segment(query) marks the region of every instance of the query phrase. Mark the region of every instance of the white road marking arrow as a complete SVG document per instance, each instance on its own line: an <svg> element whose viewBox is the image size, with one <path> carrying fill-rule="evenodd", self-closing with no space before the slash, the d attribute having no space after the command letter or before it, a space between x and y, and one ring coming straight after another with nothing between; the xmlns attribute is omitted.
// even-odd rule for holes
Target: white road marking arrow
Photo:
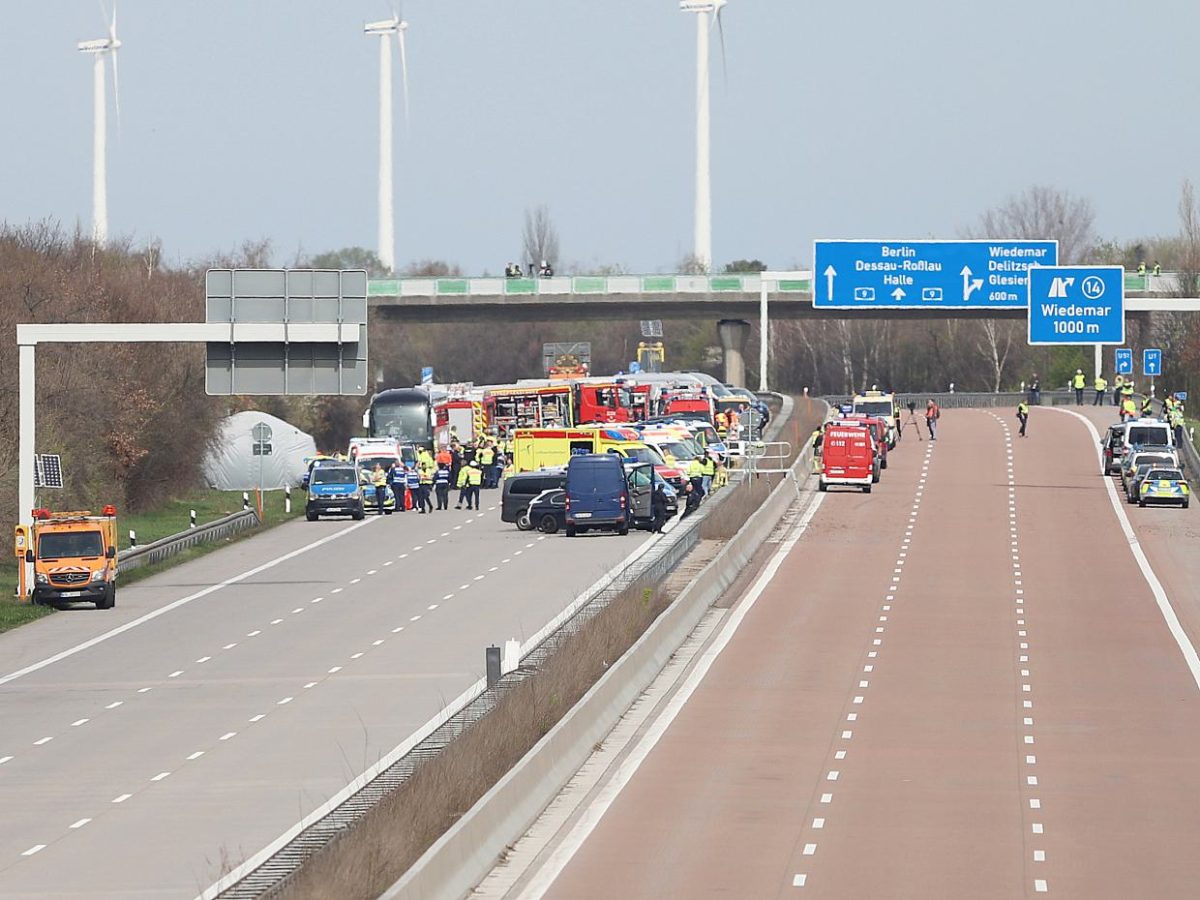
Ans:
<svg viewBox="0 0 1200 900"><path fill-rule="evenodd" d="M824 273L827 283L827 299L829 302L833 302L834 288L834 279L837 273L835 268L830 264L824 271Z"/></svg>
<svg viewBox="0 0 1200 900"><path fill-rule="evenodd" d="M964 266L960 273L963 278L963 301L968 302L972 294L982 288L983 284L983 279L972 279L973 272L968 266Z"/></svg>

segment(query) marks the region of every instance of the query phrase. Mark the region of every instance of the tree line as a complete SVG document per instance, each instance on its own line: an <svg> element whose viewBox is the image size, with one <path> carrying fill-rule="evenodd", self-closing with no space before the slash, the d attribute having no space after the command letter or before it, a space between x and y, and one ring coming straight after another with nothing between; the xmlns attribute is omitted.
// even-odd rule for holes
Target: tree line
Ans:
<svg viewBox="0 0 1200 900"><path fill-rule="evenodd" d="M201 462L223 416L251 407L275 414L312 434L321 448L338 448L360 430L367 397L207 397L204 392L204 348L197 345L46 345L38 350L38 451L61 453L68 487L54 504L89 509L109 502L144 510L201 483ZM114 241L100 248L84 235L47 222L22 226L0 225L0 420L8 426L0 431L0 518L16 519L17 389L17 322L196 322L204 318L203 273L209 267L268 267L277 263L269 240L258 240L184 265L165 265L161 244ZM838 395L877 385L907 391L1017 389L1036 372L1045 388L1065 383L1077 367L1091 374L1091 349L1029 347L1023 320L870 320L850 318L778 321L771 325L771 388ZM627 370L641 339L638 321L547 323L409 325L382 317L371 320L371 368L377 388L418 383L422 366L432 366L439 382L503 383L540 375L543 342L590 340L597 374ZM1132 271L1143 261L1180 274L1178 293L1195 297L1200 283L1200 214L1191 184L1181 189L1178 233L1114 241L1096 237L1091 202L1051 188L1032 188L987 211L961 237L1058 238L1061 262L1122 264ZM1200 387L1200 330L1195 315L1164 313L1130 319L1128 344L1136 349L1155 345L1165 350L1165 388L1194 390ZM667 368L723 372L715 322L663 320ZM542 206L526 215L521 252L562 267L563 274L617 274L621 266L574 266L560 262L558 234ZM374 253L358 246L293 258L287 265L367 269L373 276L385 275ZM456 263L421 259L399 273L412 276L461 275ZM726 272L757 272L768 268L760 259L741 259L723 265ZM758 386L757 353L747 353L750 386ZM749 348L757 346L757 324L753 322ZM1111 351L1105 354L1111 380ZM696 262L684 259L679 272Z"/></svg>

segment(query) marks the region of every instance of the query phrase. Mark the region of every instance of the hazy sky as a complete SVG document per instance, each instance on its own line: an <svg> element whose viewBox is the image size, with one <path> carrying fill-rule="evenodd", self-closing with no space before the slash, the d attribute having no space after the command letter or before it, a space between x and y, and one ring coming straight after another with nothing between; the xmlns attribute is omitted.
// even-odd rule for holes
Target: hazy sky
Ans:
<svg viewBox="0 0 1200 900"><path fill-rule="evenodd" d="M952 236L985 208L1036 182L1067 189L1093 200L1100 234L1117 238L1175 231L1180 181L1200 178L1200 113L1196 48L1200 39L1200 5L1193 0L1036 2L731 0L724 13L729 81L721 83L719 49L714 40L713 129L714 255L717 263L755 256L778 268L811 260L813 238ZM623 265L634 271L670 271L691 247L694 138L695 21L671 0L407 0L412 129L405 137L396 87L397 261L434 257L493 274L519 253L523 209L546 202L560 233L564 262ZM361 34L363 22L388 16L387 4L373 0L120 0L119 17L122 130L110 110L109 201L111 234L161 238L170 260L196 258L258 236L272 239L280 265L305 253L356 244L375 247L376 219L378 39ZM105 34L96 0L3 0L0 27L0 218L14 224L49 217L89 227L91 216L91 64L74 43Z"/></svg>

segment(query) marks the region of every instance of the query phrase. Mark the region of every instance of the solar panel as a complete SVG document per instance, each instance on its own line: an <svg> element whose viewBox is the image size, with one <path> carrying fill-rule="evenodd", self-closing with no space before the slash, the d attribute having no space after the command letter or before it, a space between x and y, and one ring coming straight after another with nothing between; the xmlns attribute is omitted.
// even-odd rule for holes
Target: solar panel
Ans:
<svg viewBox="0 0 1200 900"><path fill-rule="evenodd" d="M53 488L60 489L64 487L61 463L61 456L57 454L40 454L35 457L35 488Z"/></svg>

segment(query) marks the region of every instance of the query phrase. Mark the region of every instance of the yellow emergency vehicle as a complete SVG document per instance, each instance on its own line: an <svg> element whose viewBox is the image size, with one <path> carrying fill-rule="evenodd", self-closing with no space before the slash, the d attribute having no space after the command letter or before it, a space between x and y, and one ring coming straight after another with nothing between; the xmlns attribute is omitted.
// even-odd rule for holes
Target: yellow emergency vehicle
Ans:
<svg viewBox="0 0 1200 900"><path fill-rule="evenodd" d="M48 509L35 509L25 552L25 561L33 563L34 582L30 594L31 603L60 606L76 602L94 602L97 609L109 609L115 606L117 570L116 508L110 505L103 507L101 516L93 516L90 511L53 512Z"/></svg>

